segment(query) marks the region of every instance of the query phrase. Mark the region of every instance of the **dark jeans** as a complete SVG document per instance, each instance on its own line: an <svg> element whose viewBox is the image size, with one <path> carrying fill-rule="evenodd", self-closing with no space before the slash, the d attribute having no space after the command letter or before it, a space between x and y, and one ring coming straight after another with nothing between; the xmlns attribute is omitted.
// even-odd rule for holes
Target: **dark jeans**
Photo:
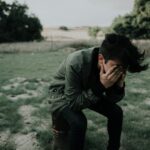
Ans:
<svg viewBox="0 0 150 150"><path fill-rule="evenodd" d="M59 130L67 130L68 128L68 136L69 150L83 150L84 148L84 142L86 133L87 125L87 120L83 112L81 111L77 112L73 111L67 107L60 112L62 113L58 115L53 114L52 117L52 119L53 127ZM104 101L100 101L97 105L92 105L88 108L95 111L105 116L108 120L107 125L107 129L109 137L108 145L107 146L107 150L119 150L120 144L121 132L122 128L123 116L123 112L120 106L116 104L112 104L106 101L106 100L102 100Z"/></svg>

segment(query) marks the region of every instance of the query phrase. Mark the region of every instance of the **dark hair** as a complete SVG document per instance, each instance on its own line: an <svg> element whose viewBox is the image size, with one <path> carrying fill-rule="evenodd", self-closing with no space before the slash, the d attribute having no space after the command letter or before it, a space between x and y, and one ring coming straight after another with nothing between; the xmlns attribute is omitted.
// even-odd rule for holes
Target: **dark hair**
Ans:
<svg viewBox="0 0 150 150"><path fill-rule="evenodd" d="M104 39L99 49L99 53L101 53L104 57L107 63L108 59L109 60L117 59L121 61L124 68L128 70L128 71L132 73L139 72L143 71L148 69L148 64L145 64L141 65L144 59L145 51L142 53L140 53L137 47L131 43L131 41L126 37L122 35L114 34L116 33L112 33L110 34L106 34Z"/></svg>

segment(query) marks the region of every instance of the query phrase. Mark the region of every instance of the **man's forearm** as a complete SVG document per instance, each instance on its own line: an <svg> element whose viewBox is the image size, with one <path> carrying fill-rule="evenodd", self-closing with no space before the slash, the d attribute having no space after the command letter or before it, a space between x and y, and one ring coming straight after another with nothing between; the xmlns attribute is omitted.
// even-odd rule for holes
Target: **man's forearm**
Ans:
<svg viewBox="0 0 150 150"><path fill-rule="evenodd" d="M121 98L122 100L125 95L125 82L124 82L122 87L120 87L120 86L115 84L115 85L111 87L106 90L106 96L109 101L113 103L115 103L121 100Z"/></svg>

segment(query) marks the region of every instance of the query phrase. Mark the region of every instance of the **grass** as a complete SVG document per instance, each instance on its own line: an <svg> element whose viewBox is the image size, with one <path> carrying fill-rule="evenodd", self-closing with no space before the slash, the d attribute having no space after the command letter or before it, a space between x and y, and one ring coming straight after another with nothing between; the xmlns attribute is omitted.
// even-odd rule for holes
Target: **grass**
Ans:
<svg viewBox="0 0 150 150"><path fill-rule="evenodd" d="M50 129L51 125L51 117L49 111L49 105L47 105L48 95L48 85L50 81L52 76L55 72L61 62L70 52L63 50L64 51L58 50L60 51L51 51L35 53L0 53L0 111L0 133L10 129L11 136L15 135L19 133L23 134L27 134L31 132L36 132L36 140L40 143L41 149L47 150L49 141L52 139L52 134ZM122 136L122 146L123 150L149 150L150 141L149 143L150 135L150 126L149 128L150 120L150 107L149 80L150 68L147 71L139 73L132 74L128 73L126 80L126 94L123 100L118 103L124 110L124 120ZM106 130L107 121L106 118L90 110L83 110L86 115L89 122L87 132L85 150L102 150L106 149L108 137ZM32 119L28 124L24 124L23 115L19 113L19 108L22 106L31 106L36 109L32 111L30 115ZM13 144L12 139L7 141L7 146L0 143L0 149L13 150L13 146L8 146ZM14 100L9 97L10 95L16 97L25 94L29 96L26 98L22 97L18 97L18 99ZM146 58L146 62L150 63L150 58ZM11 88L5 88L9 86ZM33 92L35 92L35 97Z"/></svg>
<svg viewBox="0 0 150 150"><path fill-rule="evenodd" d="M0 131L3 131L8 129L12 132L10 133L14 133L19 132L20 128L22 128L22 119L20 115L18 114L17 110L19 106L20 105L18 105L15 103L11 101L7 98L5 97L7 96L1 96L0 99Z"/></svg>
<svg viewBox="0 0 150 150"><path fill-rule="evenodd" d="M0 45L0 53L7 54L26 53L30 53L47 52L53 52L59 50L57 49L62 49L67 47L79 49L81 48L90 47L95 45L99 45L99 40L94 39L90 39L88 40L80 40L64 41L52 41L54 40L49 41L35 42L26 42L10 43L5 43ZM3 58L1 55L0 58Z"/></svg>
<svg viewBox="0 0 150 150"><path fill-rule="evenodd" d="M41 145L44 149L45 150L49 150L50 148L48 144L48 142L49 144L52 139L52 134L47 130L41 130L43 131L39 130L37 132L37 138Z"/></svg>
<svg viewBox="0 0 150 150"><path fill-rule="evenodd" d="M5 144L0 145L0 150L16 150L16 145L12 142L8 142Z"/></svg>

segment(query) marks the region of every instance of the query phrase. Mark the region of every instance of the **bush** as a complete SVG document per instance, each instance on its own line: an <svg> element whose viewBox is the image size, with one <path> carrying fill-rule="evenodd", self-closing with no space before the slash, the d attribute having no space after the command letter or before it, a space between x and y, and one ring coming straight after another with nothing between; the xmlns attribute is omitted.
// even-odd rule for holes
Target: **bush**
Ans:
<svg viewBox="0 0 150 150"><path fill-rule="evenodd" d="M27 12L28 8L27 5L24 4L22 5L15 1L11 4L8 4L4 1L0 1L0 43L4 42L8 42L25 41L42 40L43 38L41 34L41 32L43 28L41 24L39 19L34 15L28 15Z"/></svg>
<svg viewBox="0 0 150 150"><path fill-rule="evenodd" d="M100 27L96 26L97 27L89 27L88 30L88 34L92 37L96 38L99 31L100 31Z"/></svg>
<svg viewBox="0 0 150 150"><path fill-rule="evenodd" d="M68 31L69 30L68 27L64 26L60 26L59 29L62 30Z"/></svg>
<svg viewBox="0 0 150 150"><path fill-rule="evenodd" d="M131 14L128 14L124 16L120 16L114 19L114 20L111 27L113 31L119 34L122 34L128 36L129 38L136 39L149 39L150 37L150 25L149 27L150 21L150 10L149 12L150 5L150 1L148 0L135 0L134 8Z"/></svg>

